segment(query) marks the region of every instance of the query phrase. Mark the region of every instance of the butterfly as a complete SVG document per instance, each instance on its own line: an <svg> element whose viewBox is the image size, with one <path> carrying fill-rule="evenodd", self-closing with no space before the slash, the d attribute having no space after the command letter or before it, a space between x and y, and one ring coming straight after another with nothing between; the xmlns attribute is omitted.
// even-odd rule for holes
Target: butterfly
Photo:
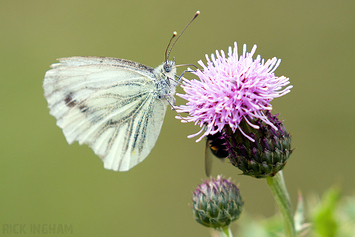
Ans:
<svg viewBox="0 0 355 237"><path fill-rule="evenodd" d="M165 54L165 61L155 69L139 63L124 59L105 57L75 57L59 58L59 62L51 65L52 69L46 72L43 84L44 92L50 112L57 120L57 125L62 129L68 143L72 144L75 140L81 144L88 144L92 149L102 160L104 164L104 168L116 171L127 171L145 159L154 147L160 133L166 111L167 106L175 104L174 94L179 81L175 81L176 73L175 60L168 60L169 55L167 51L170 45L171 39ZM198 11L194 17L180 34L184 31L189 24L199 15Z"/></svg>

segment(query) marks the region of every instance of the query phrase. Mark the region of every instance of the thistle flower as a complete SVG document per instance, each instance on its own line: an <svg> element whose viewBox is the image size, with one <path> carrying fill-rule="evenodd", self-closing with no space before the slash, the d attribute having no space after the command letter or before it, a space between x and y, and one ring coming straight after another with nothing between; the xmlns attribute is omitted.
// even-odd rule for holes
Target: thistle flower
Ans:
<svg viewBox="0 0 355 237"><path fill-rule="evenodd" d="M240 125L249 137L253 138L254 142L251 141L245 137L238 131L232 134L228 128L223 135L225 142L226 140L225 146L228 153L228 157L232 164L240 169L244 175L248 175L257 178L273 177L278 172L284 168L289 157L292 152L291 147L291 137L282 122L278 120L277 115L272 116L269 111L265 113L268 120L271 121L274 126L269 126L259 119L254 119L252 122L257 125L260 129L255 129L251 127L243 120ZM274 129L275 126L278 129Z"/></svg>
<svg viewBox="0 0 355 237"><path fill-rule="evenodd" d="M240 214L242 210L243 204L238 187L231 182L230 179L226 179L219 175L217 179L211 178L210 180L206 180L197 188L193 194L193 202L192 209L195 216L197 222L207 227L218 228L223 228L227 226L232 222L238 219Z"/></svg>
<svg viewBox="0 0 355 237"><path fill-rule="evenodd" d="M200 60L198 63L202 66L203 70L197 70L192 73L198 76L200 80L191 80L183 79L182 87L186 94L176 94L187 101L186 105L178 106L176 109L178 113L186 113L190 114L186 118L176 117L185 122L193 122L203 128L198 133L188 136L193 137L204 132L198 141L210 134L215 134L222 131L227 124L234 133L237 129L246 137L253 142L255 140L248 136L239 125L243 119L253 128L259 129L258 125L251 123L254 118L259 119L277 130L277 127L265 116L265 111L272 111L272 106L270 103L273 99L284 95L290 92L289 79L283 76L279 77L274 76L274 72L280 63L280 59L273 58L265 61L258 55L255 60L252 58L256 50L256 45L254 45L250 53L246 52L246 45L243 46L243 53L238 57L237 43L235 41L233 50L229 47L227 58L223 50L216 52L217 59L213 53L210 59L206 54L207 66Z"/></svg>

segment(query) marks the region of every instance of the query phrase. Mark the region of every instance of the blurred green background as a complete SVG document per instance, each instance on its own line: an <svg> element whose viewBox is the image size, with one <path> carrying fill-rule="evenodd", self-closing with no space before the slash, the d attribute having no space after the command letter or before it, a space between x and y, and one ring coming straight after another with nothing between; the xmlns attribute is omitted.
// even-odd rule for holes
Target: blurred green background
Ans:
<svg viewBox="0 0 355 237"><path fill-rule="evenodd" d="M204 177L204 142L197 143L185 137L200 130L191 124L182 124L175 117L176 113L169 109L158 142L146 160L128 172L121 173L105 170L101 161L88 146L68 145L60 128L55 125L55 118L49 115L46 101L43 96L42 82L45 73L56 58L70 56L107 56L125 58L155 67L164 60L164 51L173 30L180 32L196 11L200 10L201 14L181 38L172 51L177 63L195 63L217 49L227 50L236 40L241 48L245 42L250 50L254 44L258 45L257 53L266 59L275 56L282 59L281 65L276 71L276 75L289 77L293 88L291 93L273 102L274 113L281 113L288 131L292 133L294 152L283 172L295 207L298 188L306 195L313 192L321 193L333 184L341 184L345 196L354 194L355 174L354 143L355 98L354 85L355 2L350 0L254 1L165 1L161 0L149 1L62 0L2 1L0 5L0 77L1 84L0 151L0 235L4 233L4 226L11 224L26 224L26 236L30 236L30 224L72 225L74 236L208 236L208 229L197 224L188 205L191 201L191 193ZM245 211L255 217L271 217L277 210L272 196L265 181L241 176L239 171L227 162L222 163L215 160L213 170L214 175L222 173L239 183L245 204ZM185 102L178 98L177 105Z"/></svg>

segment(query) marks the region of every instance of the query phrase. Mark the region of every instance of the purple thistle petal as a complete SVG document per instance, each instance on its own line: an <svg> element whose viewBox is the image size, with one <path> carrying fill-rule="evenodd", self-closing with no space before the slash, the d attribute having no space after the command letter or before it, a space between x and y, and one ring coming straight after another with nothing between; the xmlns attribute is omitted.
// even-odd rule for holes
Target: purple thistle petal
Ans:
<svg viewBox="0 0 355 237"><path fill-rule="evenodd" d="M225 125L229 125L233 132L238 129L242 134L252 141L254 140L245 134L239 126L240 122L245 119L249 125L258 130L258 126L249 121L257 117L265 123L277 130L274 124L270 122L264 112L273 110L270 102L275 98L280 97L290 92L289 78L282 76L277 78L274 73L281 61L275 58L270 59L265 62L259 55L253 60L253 56L257 48L255 44L249 54L246 50L246 44L243 45L243 51L242 55L238 56L238 51L237 44L235 41L233 49L229 46L227 58L223 50L217 52L209 57L206 54L206 65L201 60L197 62L203 69L191 72L200 78L192 80L183 79L182 86L186 94L176 94L187 101L186 105L176 107L177 113L189 113L186 118L176 117L185 122L193 122L203 128L199 132L188 137L194 137L204 132L197 141L210 134L215 134L222 131Z"/></svg>

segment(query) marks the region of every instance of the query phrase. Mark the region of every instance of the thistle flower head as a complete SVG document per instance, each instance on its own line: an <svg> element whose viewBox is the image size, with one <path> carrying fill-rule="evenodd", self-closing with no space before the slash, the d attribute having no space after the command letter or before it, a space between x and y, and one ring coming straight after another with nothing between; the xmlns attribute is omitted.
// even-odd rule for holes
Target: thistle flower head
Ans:
<svg viewBox="0 0 355 237"><path fill-rule="evenodd" d="M238 219L240 214L242 210L243 204L238 187L231 182L230 179L226 179L221 176L217 176L217 179L212 178L209 180L205 180L195 191L193 195L193 202L192 209L197 221L201 224L207 227L218 228L222 228L228 226L232 222Z"/></svg>
<svg viewBox="0 0 355 237"><path fill-rule="evenodd" d="M184 122L193 122L203 128L197 133L188 137L196 136L204 131L202 136L197 141L210 134L215 134L221 131L227 124L234 133L237 129L245 136L252 141L254 140L242 131L239 125L243 119L251 126L258 130L258 125L252 124L251 120L256 118L277 129L268 119L265 115L264 111L272 111L272 106L270 103L273 99L284 95L290 92L289 78L283 76L279 77L275 76L274 72L281 62L275 58L270 59L265 62L259 55L253 60L253 56L256 50L255 44L250 53L246 52L246 45L244 45L242 55L238 55L237 43L235 41L233 50L230 46L226 57L224 51L216 52L216 57L213 53L210 59L206 54L207 66L201 60L197 63L201 64L202 70L197 70L192 73L198 76L200 80L191 80L183 79L182 87L186 94L177 94L187 101L186 105L177 106L177 112L190 114L185 118L178 117Z"/></svg>
<svg viewBox="0 0 355 237"><path fill-rule="evenodd" d="M229 153L228 157L232 164L240 169L244 175L248 175L257 178L273 177L278 172L284 168L288 159L292 152L291 145L291 136L287 131L282 121L277 118L278 115L273 115L269 112L266 112L267 119L272 122L276 129L266 124L259 119L255 119L251 122L258 125L260 129L255 129L251 127L243 120L240 125L243 129L254 141L254 143L244 136L241 135L239 131L232 133L227 130L224 134L226 151Z"/></svg>

